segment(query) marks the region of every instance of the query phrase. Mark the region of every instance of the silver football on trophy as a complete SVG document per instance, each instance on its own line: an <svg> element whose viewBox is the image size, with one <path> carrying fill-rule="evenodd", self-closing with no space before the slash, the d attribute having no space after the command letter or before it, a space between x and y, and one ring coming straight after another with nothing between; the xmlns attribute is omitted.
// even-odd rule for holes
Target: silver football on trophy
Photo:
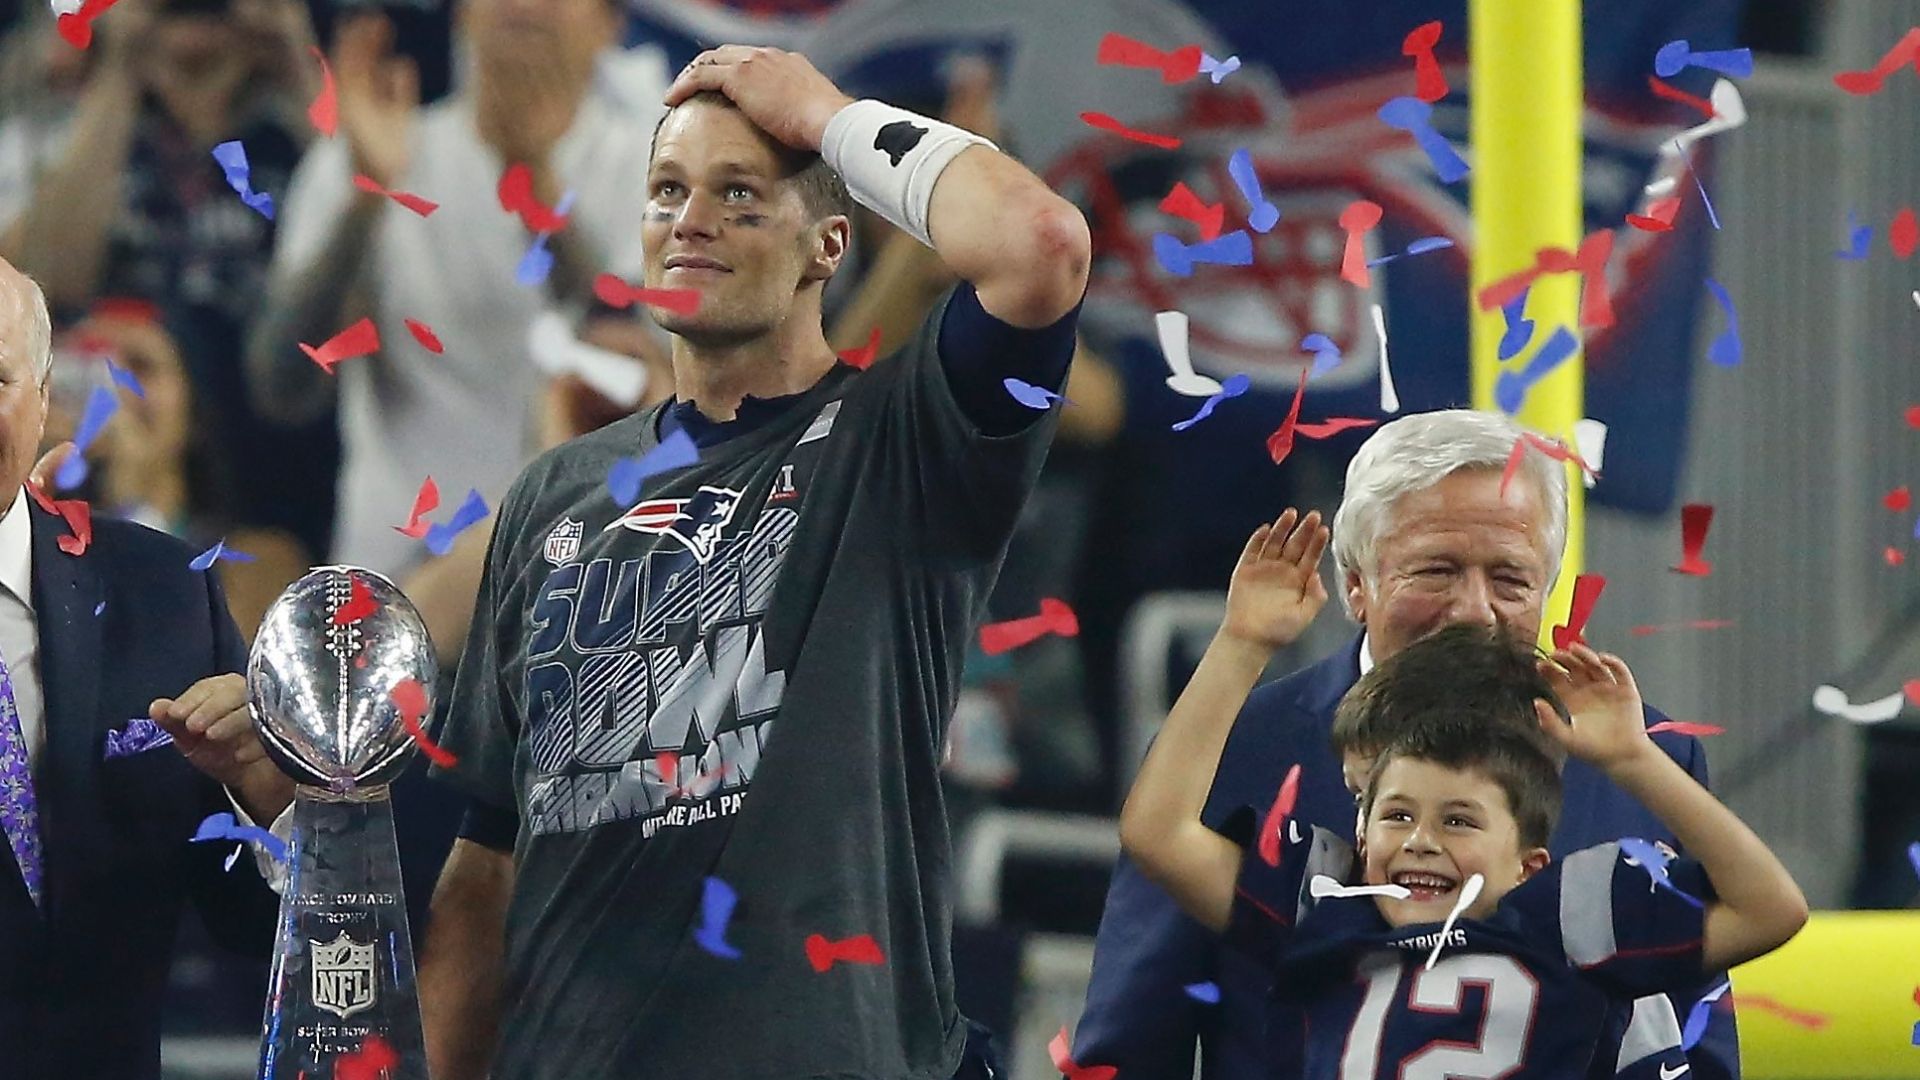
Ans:
<svg viewBox="0 0 1920 1080"><path fill-rule="evenodd" d="M384 576L359 567L329 566L314 569L288 587L265 613L249 656L247 678L253 724L270 756L296 782L339 791L388 784L403 771L416 747L404 712L423 725L430 715L438 664L423 619L405 595Z"/></svg>

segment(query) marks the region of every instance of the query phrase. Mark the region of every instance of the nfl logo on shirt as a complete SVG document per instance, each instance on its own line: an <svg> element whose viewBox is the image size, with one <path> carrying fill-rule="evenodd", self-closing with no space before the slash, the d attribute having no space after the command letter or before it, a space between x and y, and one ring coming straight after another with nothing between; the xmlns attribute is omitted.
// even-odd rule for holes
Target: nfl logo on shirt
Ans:
<svg viewBox="0 0 1920 1080"><path fill-rule="evenodd" d="M544 544L544 558L557 567L571 561L578 553L584 529L584 522L566 518L549 532Z"/></svg>
<svg viewBox="0 0 1920 1080"><path fill-rule="evenodd" d="M356 944L342 931L332 942L324 943L309 938L311 953L311 989L313 1004L344 1019L372 1007L376 994L373 944Z"/></svg>

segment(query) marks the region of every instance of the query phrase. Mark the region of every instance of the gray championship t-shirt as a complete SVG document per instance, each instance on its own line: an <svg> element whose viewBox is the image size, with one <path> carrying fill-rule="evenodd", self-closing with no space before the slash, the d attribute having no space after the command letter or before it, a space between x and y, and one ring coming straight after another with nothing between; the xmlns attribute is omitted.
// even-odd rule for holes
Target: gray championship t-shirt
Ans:
<svg viewBox="0 0 1920 1080"><path fill-rule="evenodd" d="M502 505L472 628L439 741L460 758L450 775L477 800L519 814L515 887L507 919L504 1019L493 1075L507 1080L664 1077L706 1080L946 1080L958 1066L967 1029L953 998L950 952L950 842L937 769L967 647L1056 424L1051 412L1007 438L982 434L955 401L937 352L944 300L913 342L865 372L841 364L763 425L703 451L698 464L648 478L633 506L615 505L606 480L613 464L657 445L658 408L551 450L528 467ZM724 940L740 957L722 959L695 941L709 875L738 894ZM805 943L814 934L831 941L871 934L886 962L813 968Z"/></svg>

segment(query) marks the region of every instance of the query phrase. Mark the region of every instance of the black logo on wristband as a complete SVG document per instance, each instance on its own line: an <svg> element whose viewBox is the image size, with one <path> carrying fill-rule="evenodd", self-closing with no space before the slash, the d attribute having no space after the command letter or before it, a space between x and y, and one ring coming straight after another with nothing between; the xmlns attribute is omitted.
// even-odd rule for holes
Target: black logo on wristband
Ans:
<svg viewBox="0 0 1920 1080"><path fill-rule="evenodd" d="M907 153L911 151L927 133L928 129L903 120L888 123L879 129L874 140L874 149L886 152L889 156L891 165L897 167Z"/></svg>

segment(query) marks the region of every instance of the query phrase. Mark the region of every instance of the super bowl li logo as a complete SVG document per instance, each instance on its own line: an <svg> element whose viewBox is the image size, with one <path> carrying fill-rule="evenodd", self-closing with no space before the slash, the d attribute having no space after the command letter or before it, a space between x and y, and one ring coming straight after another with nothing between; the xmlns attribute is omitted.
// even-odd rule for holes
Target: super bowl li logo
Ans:
<svg viewBox="0 0 1920 1080"><path fill-rule="evenodd" d="M354 943L343 930L333 941L325 943L310 939L311 998L314 1006L332 1013L342 1019L371 1008L376 1000L375 945Z"/></svg>

